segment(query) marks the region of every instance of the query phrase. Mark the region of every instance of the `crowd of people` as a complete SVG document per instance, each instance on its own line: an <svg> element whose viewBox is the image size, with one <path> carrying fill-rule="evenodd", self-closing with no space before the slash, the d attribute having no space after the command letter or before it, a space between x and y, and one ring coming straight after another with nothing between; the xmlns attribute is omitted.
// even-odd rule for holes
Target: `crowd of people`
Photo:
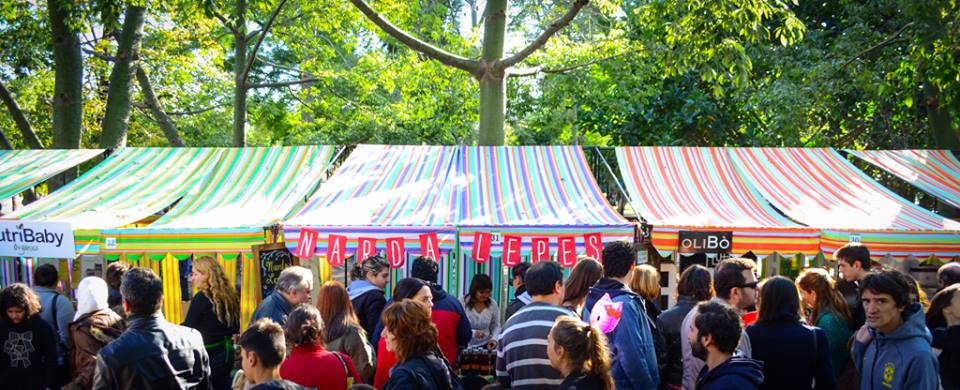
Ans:
<svg viewBox="0 0 960 390"><path fill-rule="evenodd" d="M0 384L11 389L371 389L756 389L960 389L960 263L948 263L938 270L939 291L929 301L916 280L907 273L874 265L867 247L852 242L835 252L839 275L822 268L805 268L795 280L781 276L757 279L757 264L749 258L725 258L712 271L701 265L687 266L678 277L676 305L661 311L661 273L649 265L636 265L636 250L631 243L617 241L604 245L601 262L582 255L567 277L557 262L522 263L509 271L514 295L502 312L493 297L494 283L489 275L475 274L464 296L454 297L438 284L439 265L433 258L417 257L411 265L410 277L395 281L388 300L389 264L377 254L362 260L350 271L352 283L326 282L315 293L310 269L292 265L278 275L275 291L259 304L245 330L240 329L240 296L216 260L203 256L192 261L190 280L195 292L182 324L170 324L161 313L164 287L152 270L111 263L103 278L83 277L75 291L76 304L58 290L59 274L55 267L45 264L34 269L34 288L17 282L0 290ZM494 355L493 382L457 374L458 361L464 351L480 349Z"/></svg>

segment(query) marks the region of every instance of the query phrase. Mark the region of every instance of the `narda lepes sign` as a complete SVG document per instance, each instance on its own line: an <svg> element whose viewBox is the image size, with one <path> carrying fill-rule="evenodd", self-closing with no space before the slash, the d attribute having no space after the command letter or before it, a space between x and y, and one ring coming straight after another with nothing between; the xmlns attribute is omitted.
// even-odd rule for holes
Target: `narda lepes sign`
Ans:
<svg viewBox="0 0 960 390"><path fill-rule="evenodd" d="M73 233L69 223L49 222L38 222L7 220L0 220L0 256L20 257L71 258L76 257L76 251Z"/></svg>
<svg viewBox="0 0 960 390"><path fill-rule="evenodd" d="M732 248L732 232L704 231L685 231L681 230L679 233L679 253L729 253Z"/></svg>

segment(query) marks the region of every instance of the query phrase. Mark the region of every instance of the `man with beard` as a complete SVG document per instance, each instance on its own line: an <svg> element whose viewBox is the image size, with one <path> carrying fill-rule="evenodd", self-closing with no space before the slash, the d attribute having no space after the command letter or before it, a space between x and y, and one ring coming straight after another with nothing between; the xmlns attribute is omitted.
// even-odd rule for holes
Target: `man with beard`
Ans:
<svg viewBox="0 0 960 390"><path fill-rule="evenodd" d="M689 339L692 354L706 363L699 373L696 389L700 390L723 389L736 389L743 390L756 389L763 382L762 363L752 359L737 356L733 356L741 337L742 329L740 315L731 307L719 302L711 301L699 304L694 312L694 319Z"/></svg>
<svg viewBox="0 0 960 390"><path fill-rule="evenodd" d="M756 266L753 260L745 258L731 258L720 262L715 269L713 284L717 295L710 301L726 304L742 316L747 308L755 304L756 300L758 281L755 274ZM693 389L697 380L697 376L706 362L692 355L689 345L685 344L682 347L683 377L683 389ZM746 333L742 331L736 351L739 356L752 358L752 350L749 337ZM680 331L682 340L688 339L692 330L695 311L691 310L684 319Z"/></svg>

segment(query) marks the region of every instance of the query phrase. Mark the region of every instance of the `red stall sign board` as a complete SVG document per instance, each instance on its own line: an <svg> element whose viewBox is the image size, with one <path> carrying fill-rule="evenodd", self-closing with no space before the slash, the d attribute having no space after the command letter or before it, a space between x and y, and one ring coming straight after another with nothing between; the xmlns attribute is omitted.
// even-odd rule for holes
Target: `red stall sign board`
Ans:
<svg viewBox="0 0 960 390"><path fill-rule="evenodd" d="M332 235L328 235L327 257L329 265L338 266L343 265L346 247L347 238L344 236L330 234Z"/></svg>
<svg viewBox="0 0 960 390"><path fill-rule="evenodd" d="M421 247L421 254L426 257L429 257L439 262L440 256L439 244L438 239L437 233L427 233L419 235L419 239Z"/></svg>
<svg viewBox="0 0 960 390"><path fill-rule="evenodd" d="M603 246L601 233L596 233L584 234L585 251L586 255L593 258L602 263L602 252Z"/></svg>
<svg viewBox="0 0 960 390"><path fill-rule="evenodd" d="M314 255L319 234L317 231L306 229L302 229L300 233L299 239L295 254L298 258L305 259L309 259Z"/></svg>
<svg viewBox="0 0 960 390"><path fill-rule="evenodd" d="M520 236L503 235L503 252L502 257L504 266L511 267L518 265L521 261L521 248L522 240Z"/></svg>
<svg viewBox="0 0 960 390"><path fill-rule="evenodd" d="M361 261L372 255L376 254L376 239L367 237L358 237L357 256L357 260Z"/></svg>
<svg viewBox="0 0 960 390"><path fill-rule="evenodd" d="M565 237L558 237L557 241L558 245L558 249L557 258L561 266L569 268L575 266L577 256L576 252L575 237L571 236Z"/></svg>
<svg viewBox="0 0 960 390"><path fill-rule="evenodd" d="M531 238L532 247L532 251L531 258L532 263L536 263L540 261L550 261L549 244L549 238Z"/></svg>
<svg viewBox="0 0 960 390"><path fill-rule="evenodd" d="M473 261L480 263L484 263L489 260L490 250L492 237L490 233L480 232L474 232L472 256Z"/></svg>
<svg viewBox="0 0 960 390"><path fill-rule="evenodd" d="M392 268L400 268L404 266L404 254L405 250L404 245L404 238L400 237L395 238L386 238L386 253L388 262Z"/></svg>

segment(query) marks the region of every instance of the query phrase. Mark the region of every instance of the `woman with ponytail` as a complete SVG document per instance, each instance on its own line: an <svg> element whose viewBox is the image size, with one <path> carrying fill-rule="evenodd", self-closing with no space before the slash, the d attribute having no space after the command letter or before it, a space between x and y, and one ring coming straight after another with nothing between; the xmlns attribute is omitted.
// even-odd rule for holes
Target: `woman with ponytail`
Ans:
<svg viewBox="0 0 960 390"><path fill-rule="evenodd" d="M280 364L280 375L283 379L291 381L308 388L337 389L345 389L362 382L353 362L349 356L340 352L328 351L324 349L324 325L320 312L312 306L302 305L292 311L288 318L285 329L286 341L294 347L289 357Z"/></svg>
<svg viewBox="0 0 960 390"><path fill-rule="evenodd" d="M214 390L230 389L230 376L234 361L233 336L239 332L239 321L240 313L239 296L236 289L228 280L220 264L213 257L203 256L192 261L190 279L197 292L191 300L183 325L195 329L200 332L210 360L211 376Z"/></svg>
<svg viewBox="0 0 960 390"><path fill-rule="evenodd" d="M802 297L803 303L811 309L811 314L808 319L808 323L824 330L826 334L833 365L834 376L838 376L846 365L849 355L848 341L851 335L850 327L852 323L852 318L845 300L836 287L836 283L826 270L818 268L810 268L805 270L798 276L797 283Z"/></svg>
<svg viewBox="0 0 960 390"><path fill-rule="evenodd" d="M572 389L581 390L614 390L614 384L613 379L610 373L611 367L605 338L598 328L571 316L560 316L556 320L547 338L547 352L551 365L563 374L564 379L558 390Z"/></svg>
<svg viewBox="0 0 960 390"><path fill-rule="evenodd" d="M347 288L351 303L355 311L359 323L366 333L368 340L372 342L374 338L373 333L386 303L384 294L386 285L389 280L389 264L382 256L373 255L358 262L351 270L351 277L352 281Z"/></svg>

